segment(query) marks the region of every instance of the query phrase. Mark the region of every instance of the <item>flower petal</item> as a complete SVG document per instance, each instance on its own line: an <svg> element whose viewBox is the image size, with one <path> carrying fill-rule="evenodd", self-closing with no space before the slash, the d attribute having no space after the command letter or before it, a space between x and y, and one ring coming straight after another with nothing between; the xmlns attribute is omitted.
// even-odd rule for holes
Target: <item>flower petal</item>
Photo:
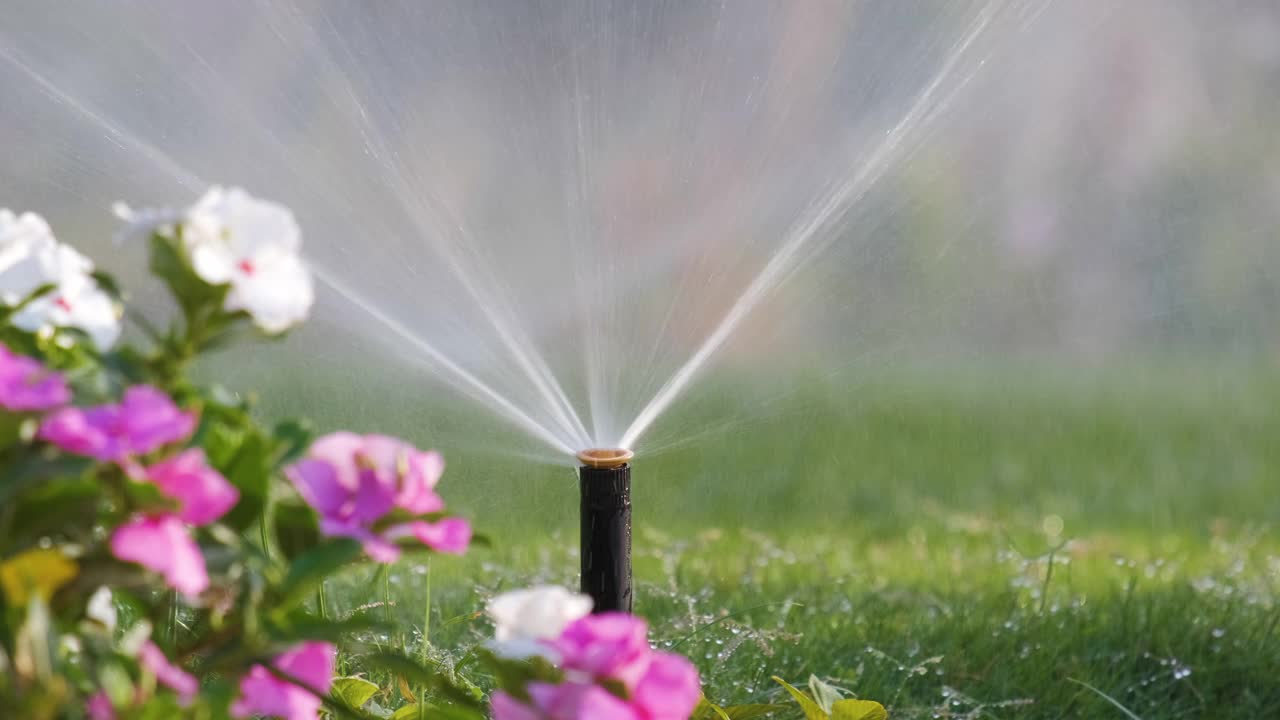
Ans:
<svg viewBox="0 0 1280 720"><path fill-rule="evenodd" d="M351 517L357 521L370 522L381 518L394 507L396 489L392 483L392 479L382 476L373 470L361 470L358 474L358 485L353 498Z"/></svg>
<svg viewBox="0 0 1280 720"><path fill-rule="evenodd" d="M85 712L89 720L116 720L116 714L109 696L103 691L100 690L95 693L86 701Z"/></svg>
<svg viewBox="0 0 1280 720"><path fill-rule="evenodd" d="M327 694L332 683L337 648L328 643L307 641L276 658L272 664L279 670L307 684L312 689L306 690L278 678L262 665L254 665L240 682L240 697L231 705L231 716L238 718L245 718L256 715L278 717L288 720L315 720L322 703L315 693Z"/></svg>
<svg viewBox="0 0 1280 720"><path fill-rule="evenodd" d="M400 548L395 543L376 534L369 529L351 521L336 520L322 517L319 524L321 534L330 537L347 537L360 541L365 551L374 562L387 563L395 562L401 554Z"/></svg>
<svg viewBox="0 0 1280 720"><path fill-rule="evenodd" d="M310 688L322 694L328 693L334 676L336 659L336 647L331 643L310 641L301 644L278 657L274 664L278 669L303 682Z"/></svg>
<svg viewBox="0 0 1280 720"><path fill-rule="evenodd" d="M490 698L490 707L493 720L542 720L542 715L535 709L523 703L501 690L493 692Z"/></svg>
<svg viewBox="0 0 1280 720"><path fill-rule="evenodd" d="M468 521L461 518L445 518L437 522L415 521L400 524L388 529L385 535L388 539L396 539L408 536L413 536L425 545L439 552L449 554L464 554L472 537L472 530Z"/></svg>
<svg viewBox="0 0 1280 720"><path fill-rule="evenodd" d="M108 432L118 419L118 411L111 405L86 410L73 407L63 408L46 417L39 428L38 437L68 452L108 462L117 461L123 457L123 449L117 439Z"/></svg>
<svg viewBox="0 0 1280 720"><path fill-rule="evenodd" d="M552 720L641 720L640 715L625 701L613 695L598 685L589 683L567 682L556 685L535 682L529 684L528 691L534 705Z"/></svg>
<svg viewBox="0 0 1280 720"><path fill-rule="evenodd" d="M178 694L180 703L184 707L190 704L198 691L199 686L196 678L175 665L171 664L161 649L152 642L147 640L140 649L138 657L139 663L163 685L173 690Z"/></svg>
<svg viewBox="0 0 1280 720"><path fill-rule="evenodd" d="M62 374L48 370L36 359L12 353L4 344L0 342L0 408L21 412L50 410L70 402L71 392Z"/></svg>
<svg viewBox="0 0 1280 720"><path fill-rule="evenodd" d="M141 517L117 528L110 539L111 550L114 556L124 561L136 563L162 575L169 585L190 598L195 598L208 587L208 578L204 559L198 546L190 536L186 528L176 516L166 515L153 517Z"/></svg>
<svg viewBox="0 0 1280 720"><path fill-rule="evenodd" d="M306 503L322 515L337 516L351 498L352 492L340 483L338 472L333 465L322 460L306 458L290 466L285 470L285 474Z"/></svg>
<svg viewBox="0 0 1280 720"><path fill-rule="evenodd" d="M363 449L363 437L354 433L340 431L325 435L315 440L307 452L307 458L324 461L334 468L337 474L337 481L352 493L358 486L356 461L357 454Z"/></svg>
<svg viewBox="0 0 1280 720"><path fill-rule="evenodd" d="M652 654L647 637L647 624L641 619L625 613L607 612L582 618L568 625L554 645L561 655L561 664L565 669L586 673L598 680L613 679L621 681L628 689L633 688L647 670Z"/></svg>
<svg viewBox="0 0 1280 720"><path fill-rule="evenodd" d="M121 431L129 451L140 455L149 453L165 445L187 439L194 431L196 424L196 414L181 411L169 396L153 386L145 385L136 385L126 389L120 408Z"/></svg>
<svg viewBox="0 0 1280 720"><path fill-rule="evenodd" d="M636 685L630 696L633 703L642 710L647 720L688 720L702 693L697 670L689 660L677 654L661 652L655 652L647 670Z"/></svg>
<svg viewBox="0 0 1280 720"><path fill-rule="evenodd" d="M559 586L538 586L533 588L511 591L494 597L485 608L495 624L495 637L489 647L501 657L515 659L534 656L558 658L551 642L558 638L568 624L589 614L593 603L589 596L571 592Z"/></svg>
<svg viewBox="0 0 1280 720"><path fill-rule="evenodd" d="M204 450L193 448L151 466L146 472L148 478L166 495L178 500L181 504L179 515L184 522L196 525L204 525L219 519L239 501L239 491L214 469L208 466Z"/></svg>
<svg viewBox="0 0 1280 720"><path fill-rule="evenodd" d="M258 327L270 336L281 333L306 319L314 302L314 289L310 272L297 256L288 256L255 263L251 274L235 274L224 308L232 312L243 310L249 313Z"/></svg>

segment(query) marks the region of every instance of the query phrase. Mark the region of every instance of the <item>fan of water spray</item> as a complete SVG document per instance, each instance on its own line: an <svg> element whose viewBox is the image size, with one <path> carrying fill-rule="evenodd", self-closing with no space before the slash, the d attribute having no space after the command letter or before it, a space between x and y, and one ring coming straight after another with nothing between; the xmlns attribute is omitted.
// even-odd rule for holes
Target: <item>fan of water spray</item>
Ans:
<svg viewBox="0 0 1280 720"><path fill-rule="evenodd" d="M104 259L109 246L85 242L113 199L156 205L186 203L210 183L235 183L291 206L301 220L323 297L319 329L297 341L347 368L406 363L488 408L561 458L587 447L643 448L652 425L730 348L768 369L794 353L795 326L839 336L840 325L815 326L815 315L845 315L852 302L870 318L881 305L855 270L906 254L893 200L873 197L886 183L933 177L911 159L991 67L1017 68L1004 53L1046 8L1043 0L811 3L456 2L318 3L269 0L232 7L199 3L47 3L24 0L6 4L0 38L0 130L9 149L0 176L4 204L41 209ZM980 258L975 246L955 251L956 235L983 230L951 227L924 254L935 262L951 254ZM896 318L947 312L948 293L942 293ZM1098 18L1091 15L1074 26L1084 34ZM960 214L975 227L977 212Z"/></svg>

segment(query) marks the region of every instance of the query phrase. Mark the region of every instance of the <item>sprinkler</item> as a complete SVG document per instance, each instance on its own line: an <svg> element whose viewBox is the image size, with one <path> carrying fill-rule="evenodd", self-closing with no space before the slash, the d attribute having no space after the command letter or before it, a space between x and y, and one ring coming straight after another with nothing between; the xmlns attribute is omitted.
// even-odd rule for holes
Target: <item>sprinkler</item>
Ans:
<svg viewBox="0 0 1280 720"><path fill-rule="evenodd" d="M633 600L632 587L631 542L630 468L627 462L634 456L631 451L623 449L590 449L579 452L580 504L581 590L593 599L593 612L620 611L631 613Z"/></svg>

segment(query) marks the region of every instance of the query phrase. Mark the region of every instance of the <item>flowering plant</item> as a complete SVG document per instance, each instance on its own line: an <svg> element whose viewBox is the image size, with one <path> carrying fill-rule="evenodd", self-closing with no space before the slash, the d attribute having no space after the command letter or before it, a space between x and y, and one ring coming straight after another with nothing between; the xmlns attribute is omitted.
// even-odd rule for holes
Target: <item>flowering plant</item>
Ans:
<svg viewBox="0 0 1280 720"><path fill-rule="evenodd" d="M680 655L654 650L649 644L647 624L640 618L617 612L588 615L590 600L551 586L501 595L488 606L496 627L490 662L495 666L501 687L491 697L493 720L688 720L702 697L698 674L693 664Z"/></svg>
<svg viewBox="0 0 1280 720"><path fill-rule="evenodd" d="M167 287L178 312L165 330L131 310L142 343L121 342L125 300L115 281L58 239L42 217L0 210L0 704L10 716L35 720L150 720L273 717L293 720L445 717L460 720L682 720L726 712L702 700L697 672L687 659L651 648L644 620L618 612L590 615L590 599L558 588L535 588L499 596L489 606L496 638L473 655L490 667L496 688L487 700L476 685L392 650L362 648L362 663L397 678L408 704L392 712L370 703L379 688L361 677L337 677L338 647L358 633L385 628L368 614L331 621L322 603L324 577L360 560L387 564L408 552L463 553L473 540L469 522L449 515L437 488L444 471L443 457L390 436L335 432L313 440L306 424L290 420L268 428L255 419L249 402L223 387L195 383L187 371L201 354L247 332L276 337L305 319L314 298L297 224L289 210L234 189L214 188L185 211L115 209L129 223L123 235L148 237L151 270Z"/></svg>
<svg viewBox="0 0 1280 720"><path fill-rule="evenodd" d="M276 337L305 319L313 300L311 277L300 255L301 233L290 211L236 189L214 188L183 212L118 209L132 233L148 236L151 271L165 284L179 311L165 330L131 310L141 343L121 342L124 298L113 279L57 238L39 215L0 210L0 704L8 718L243 718L261 716L314 720L322 708L336 716L368 717L333 692L337 644L374 620L329 621L307 604L326 575L362 558L386 564L406 552L461 553L472 539L468 522L448 515L436 488L444 469L441 457L389 436L337 433L315 440L302 422L287 421L268 428L255 419L248 401L220 386L196 384L187 373L194 359L246 331Z"/></svg>

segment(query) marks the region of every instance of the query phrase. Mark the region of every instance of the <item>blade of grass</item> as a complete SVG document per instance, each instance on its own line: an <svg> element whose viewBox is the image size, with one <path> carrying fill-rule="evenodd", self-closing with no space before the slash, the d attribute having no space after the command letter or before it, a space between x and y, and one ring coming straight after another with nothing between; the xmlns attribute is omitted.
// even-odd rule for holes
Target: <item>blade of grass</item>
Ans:
<svg viewBox="0 0 1280 720"><path fill-rule="evenodd" d="M1131 711L1114 698L1098 688L1086 682L1072 678L1067 678L1068 681L1086 688L1111 704L1132 720L1142 720L1142 718Z"/></svg>

